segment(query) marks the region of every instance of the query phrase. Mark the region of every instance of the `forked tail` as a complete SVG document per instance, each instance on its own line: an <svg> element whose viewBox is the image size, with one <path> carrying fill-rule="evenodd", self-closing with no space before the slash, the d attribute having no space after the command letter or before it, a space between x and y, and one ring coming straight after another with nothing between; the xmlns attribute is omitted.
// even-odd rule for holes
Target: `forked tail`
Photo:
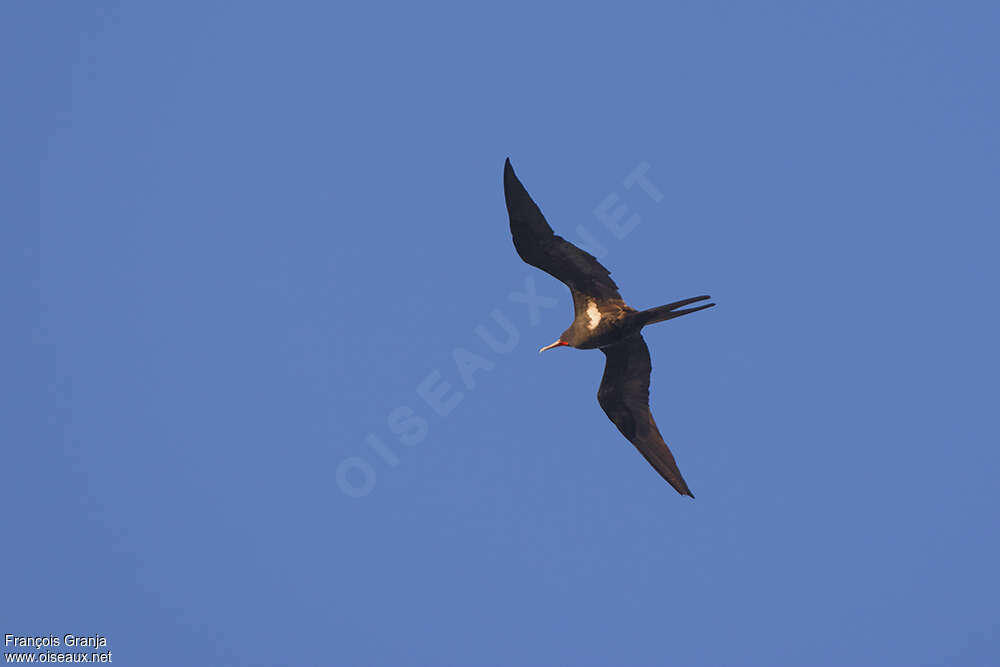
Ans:
<svg viewBox="0 0 1000 667"><path fill-rule="evenodd" d="M709 296L699 296L686 299L662 306L641 311L638 315L643 326L654 323L668 320L715 306L715 304L711 303L695 307L678 310L677 309L695 302L706 300L712 298Z"/></svg>

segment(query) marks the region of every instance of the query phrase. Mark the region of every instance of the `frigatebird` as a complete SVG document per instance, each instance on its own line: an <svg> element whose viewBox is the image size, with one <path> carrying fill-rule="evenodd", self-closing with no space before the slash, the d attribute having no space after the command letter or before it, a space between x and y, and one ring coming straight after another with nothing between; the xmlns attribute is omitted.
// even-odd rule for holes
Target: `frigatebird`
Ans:
<svg viewBox="0 0 1000 667"><path fill-rule="evenodd" d="M649 350L641 334L642 327L713 307L714 303L685 307L711 298L707 296L693 297L651 309L639 311L626 304L609 272L595 257L554 233L539 209L515 174L508 157L504 169L504 192L515 249L523 261L544 271L567 285L571 292L575 314L573 322L555 342L540 349L539 353L562 345L584 350L598 348L606 355L606 365L597 396L599 404L621 433L633 444L652 466L678 493L693 497L655 423L649 405L649 389L651 370Z"/></svg>

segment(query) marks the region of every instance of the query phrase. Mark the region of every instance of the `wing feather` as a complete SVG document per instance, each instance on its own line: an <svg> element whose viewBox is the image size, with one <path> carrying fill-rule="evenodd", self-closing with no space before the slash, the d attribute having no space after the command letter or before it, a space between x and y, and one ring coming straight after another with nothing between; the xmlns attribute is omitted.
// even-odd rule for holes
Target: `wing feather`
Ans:
<svg viewBox="0 0 1000 667"><path fill-rule="evenodd" d="M649 391L651 364L648 348L641 335L636 334L619 343L601 349L606 355L606 365L598 394L598 400L602 408L619 430L640 452L659 474L681 494L693 497L682 476L671 452L660 434L649 407Z"/></svg>
<svg viewBox="0 0 1000 667"><path fill-rule="evenodd" d="M554 233L539 209L517 177L508 159L505 164L504 175L504 193L510 220L510 227L515 248L523 261L544 271L562 282L575 292L604 301L616 301L624 303L616 285L609 272L596 258Z"/></svg>

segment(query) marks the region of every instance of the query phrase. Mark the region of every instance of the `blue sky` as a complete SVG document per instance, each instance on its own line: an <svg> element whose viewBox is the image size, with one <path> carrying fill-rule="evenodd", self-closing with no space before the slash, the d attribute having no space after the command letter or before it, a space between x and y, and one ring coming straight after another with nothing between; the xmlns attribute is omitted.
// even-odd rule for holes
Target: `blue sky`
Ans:
<svg viewBox="0 0 1000 667"><path fill-rule="evenodd" d="M985 665L1000 661L998 582L997 263L1000 11L995 3L863 3L427 4L109 3L7 4L2 11L5 249L9 313L5 397L1 634L103 634L120 664L151 665L721 665ZM619 435L595 402L604 355L567 349L536 355L570 323L569 291L519 260L510 241L500 177L507 155L558 233L597 243L629 303L640 308L710 293L719 307L651 328L652 409L697 500L678 497ZM632 229L617 236L594 211L620 208ZM638 167L662 197L626 182ZM524 301L526 286L548 301L533 312Z"/></svg>

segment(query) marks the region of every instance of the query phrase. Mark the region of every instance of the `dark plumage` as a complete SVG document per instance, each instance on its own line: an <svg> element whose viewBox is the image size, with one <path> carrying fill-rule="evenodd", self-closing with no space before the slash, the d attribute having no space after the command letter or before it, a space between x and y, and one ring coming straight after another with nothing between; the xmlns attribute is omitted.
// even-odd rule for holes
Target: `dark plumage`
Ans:
<svg viewBox="0 0 1000 667"><path fill-rule="evenodd" d="M648 348L640 332L646 325L671 319L714 306L710 303L688 308L681 307L711 298L707 296L695 297L639 312L625 304L609 271L592 256L554 233L537 206L516 176L508 158L504 171L504 189L514 247L523 261L548 273L568 286L572 294L575 316L573 322L554 344L541 348L540 352L554 347L569 346L581 349L600 348L606 356L606 366L598 393L598 401L607 415L625 437L632 442L657 472L681 494L693 497L657 427L649 407L649 388L651 365Z"/></svg>

